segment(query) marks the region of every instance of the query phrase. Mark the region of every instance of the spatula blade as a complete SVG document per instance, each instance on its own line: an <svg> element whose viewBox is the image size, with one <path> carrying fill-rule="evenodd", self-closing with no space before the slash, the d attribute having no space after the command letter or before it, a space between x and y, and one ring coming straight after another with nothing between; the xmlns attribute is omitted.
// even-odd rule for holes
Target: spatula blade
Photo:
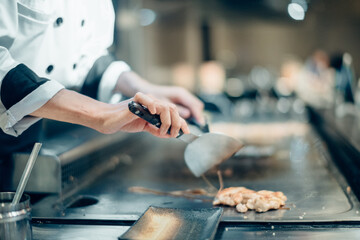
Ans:
<svg viewBox="0 0 360 240"><path fill-rule="evenodd" d="M241 142L231 137L222 134L214 133L207 133L202 135L186 146L184 156L186 164L194 175L198 177L214 166L217 165L231 157L235 153L243 146Z"/></svg>

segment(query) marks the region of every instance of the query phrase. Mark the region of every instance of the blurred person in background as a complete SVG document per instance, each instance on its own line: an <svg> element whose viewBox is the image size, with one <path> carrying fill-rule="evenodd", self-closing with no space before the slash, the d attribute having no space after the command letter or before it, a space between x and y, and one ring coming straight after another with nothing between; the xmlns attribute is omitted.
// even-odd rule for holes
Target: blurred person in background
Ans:
<svg viewBox="0 0 360 240"><path fill-rule="evenodd" d="M307 103L315 107L320 108L329 108L333 106L334 100L334 70L330 66L330 61L329 57L326 52L320 50L316 50L312 55L305 63L301 70L299 72L297 77L296 92L301 99Z"/></svg>
<svg viewBox="0 0 360 240"><path fill-rule="evenodd" d="M291 58L288 58L282 63L280 71L280 76L277 81L275 87L275 91L277 95L281 95L277 97L279 97L283 96L287 97L290 96L294 96L298 83L298 76L300 72L303 65L302 64L299 60L294 57L289 57Z"/></svg>
<svg viewBox="0 0 360 240"><path fill-rule="evenodd" d="M133 132L146 131L158 137L169 137L167 131L171 124L171 137L176 137L180 128L186 133L190 132L183 118L195 117L199 122L203 122L202 112L203 108L202 102L185 89L173 86L162 86L151 84L132 71L126 63L115 59L107 50L112 45L115 16L111 0L74 1L68 0L59 1L29 0L1 0L0 5L0 127L0 175L3 186L8 179L7 170L11 165L11 154L16 151L23 150L37 141L41 130L40 119L46 118L83 125L107 134L119 131ZM127 105L130 100L119 102L120 98L118 93L131 98L147 107L151 113L160 115L163 124L159 130L129 112Z"/></svg>
<svg viewBox="0 0 360 240"><path fill-rule="evenodd" d="M336 97L341 99L337 99L338 103L346 102L351 103L355 102L354 98L354 94L353 90L356 85L356 83L352 64L353 64L352 56L348 53L336 53L331 58L331 65L335 70L335 89L338 96Z"/></svg>
<svg viewBox="0 0 360 240"><path fill-rule="evenodd" d="M199 83L200 83L199 90L199 96L205 104L205 109L210 110L208 111L218 112L224 115L230 115L231 111L231 103L227 96L224 94L224 90L226 78L226 72L224 66L220 62L216 61L206 61L201 64L198 71Z"/></svg>

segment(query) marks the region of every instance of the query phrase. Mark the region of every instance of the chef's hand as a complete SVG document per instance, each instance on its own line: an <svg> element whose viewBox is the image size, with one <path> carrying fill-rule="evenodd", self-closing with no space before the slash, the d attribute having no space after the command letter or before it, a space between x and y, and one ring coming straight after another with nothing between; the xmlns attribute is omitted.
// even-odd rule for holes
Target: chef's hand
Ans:
<svg viewBox="0 0 360 240"><path fill-rule="evenodd" d="M137 91L152 95L157 98L166 100L176 105L179 113L181 117L186 118L193 116L196 120L202 124L206 123L203 116L203 112L204 104L200 100L184 88L175 86L163 86L152 84L142 78L134 72L131 71L122 73L118 79L117 85L115 91L121 92L127 96L133 96Z"/></svg>
<svg viewBox="0 0 360 240"><path fill-rule="evenodd" d="M164 99L172 103L176 104L178 110L181 117L186 118L194 117L200 124L205 124L203 113L204 105L200 100L184 88L176 86L166 86L154 85L149 93L159 98Z"/></svg>
<svg viewBox="0 0 360 240"><path fill-rule="evenodd" d="M182 118L180 116L175 105L166 101L162 101L151 96L142 93L138 93L131 99L127 100L115 105L121 112L120 114L116 114L116 116L111 116L107 119L110 121L106 123L105 128L105 132L109 131L109 133L120 131L131 132L136 132L145 131L150 133L155 136L165 138L171 137L175 137L178 135L180 128L185 133L190 133L186 121ZM128 109L128 104L130 101L134 101L141 104L141 105L146 106L151 114L156 114L160 115L161 123L162 123L160 129L133 114ZM170 136L167 132L171 125L171 129Z"/></svg>
<svg viewBox="0 0 360 240"><path fill-rule="evenodd" d="M156 99L148 95L141 93L137 93L132 99L115 104L109 104L103 103L73 91L64 89L60 91L42 107L30 114L32 116L51 119L61 121L78 124L89 127L106 134L114 133L119 131L136 132L146 131L158 137L166 138L171 137L176 137L180 129L185 133L190 133L185 120L180 117L175 105L167 102ZM135 101L147 107L152 114L159 114L162 122L160 129L157 128L130 112L128 108L128 104L131 100ZM166 133L171 125L171 134L169 135Z"/></svg>

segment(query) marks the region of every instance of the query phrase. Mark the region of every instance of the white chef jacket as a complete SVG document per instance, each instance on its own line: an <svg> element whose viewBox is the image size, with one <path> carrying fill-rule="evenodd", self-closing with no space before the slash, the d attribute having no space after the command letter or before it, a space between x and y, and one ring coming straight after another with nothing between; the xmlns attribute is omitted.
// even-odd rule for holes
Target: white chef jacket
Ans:
<svg viewBox="0 0 360 240"><path fill-rule="evenodd" d="M5 133L15 136L19 135L39 119L28 115L42 106L59 91L64 88L77 88L81 87L89 71L96 60L108 53L107 49L113 42L114 21L115 17L111 0L0 0L0 126ZM129 65L120 61L114 61L106 69L102 76L98 90L98 98L102 101L108 101L115 86L118 76L124 71L130 71Z"/></svg>

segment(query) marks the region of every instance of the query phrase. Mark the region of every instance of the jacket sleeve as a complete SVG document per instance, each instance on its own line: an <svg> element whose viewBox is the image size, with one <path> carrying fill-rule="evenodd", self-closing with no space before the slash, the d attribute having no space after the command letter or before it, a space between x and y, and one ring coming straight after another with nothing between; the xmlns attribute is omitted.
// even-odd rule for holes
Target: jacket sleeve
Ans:
<svg viewBox="0 0 360 240"><path fill-rule="evenodd" d="M131 69L125 62L121 61L114 61L107 67L102 76L99 87L98 92L98 97L99 101L110 103L114 103L118 102L121 98L120 93L116 93L114 96L114 92L119 76L124 72L131 71Z"/></svg>
<svg viewBox="0 0 360 240"><path fill-rule="evenodd" d="M0 126L3 131L9 135L18 136L33 124L40 119L28 115L40 108L48 101L59 91L64 87L55 81L39 77L25 65L14 60L8 50L16 38L18 22L17 17L17 1L8 0L0 1Z"/></svg>
<svg viewBox="0 0 360 240"><path fill-rule="evenodd" d="M89 72L85 80L81 90L81 93L98 100L103 102L110 103L114 103L118 102L121 98L120 93L116 93L114 92L119 76L124 72L132 70L125 62L121 61L116 61L114 56L110 55L106 55L101 57L96 60Z"/></svg>

